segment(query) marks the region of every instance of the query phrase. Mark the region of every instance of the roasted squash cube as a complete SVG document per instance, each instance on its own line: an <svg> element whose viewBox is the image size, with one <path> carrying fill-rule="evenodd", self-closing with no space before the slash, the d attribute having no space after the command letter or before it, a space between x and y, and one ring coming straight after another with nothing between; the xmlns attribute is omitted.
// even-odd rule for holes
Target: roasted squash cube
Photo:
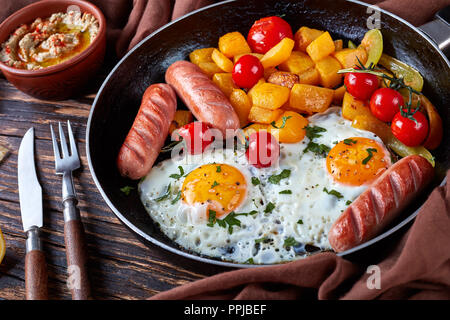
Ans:
<svg viewBox="0 0 450 320"><path fill-rule="evenodd" d="M334 42L329 33L330 32L325 32L309 44L306 50L308 54L314 62L316 62L331 54L335 51L335 47Z"/></svg>
<svg viewBox="0 0 450 320"><path fill-rule="evenodd" d="M283 38L280 42L264 54L260 61L265 69L270 67L274 67L280 64L288 59L291 54L292 50L294 46L294 41L289 38Z"/></svg>
<svg viewBox="0 0 450 320"><path fill-rule="evenodd" d="M300 50L298 51L306 52L306 49L309 44L318 37L324 33L324 31L313 29L303 26L296 32L294 36L295 42L295 50Z"/></svg>
<svg viewBox="0 0 450 320"><path fill-rule="evenodd" d="M212 60L216 63L216 65L224 71L230 73L232 72L233 68L233 62L229 59L222 53L219 50L215 49L214 49L211 56Z"/></svg>
<svg viewBox="0 0 450 320"><path fill-rule="evenodd" d="M276 121L283 112L284 111L280 109L272 110L263 108L256 106L252 106L248 118L249 122L253 122L265 124L269 124L274 121Z"/></svg>
<svg viewBox="0 0 450 320"><path fill-rule="evenodd" d="M203 48L201 49L197 49L190 53L189 56L191 62L197 65L198 65L202 62L211 62L213 61L211 57L214 48Z"/></svg>
<svg viewBox="0 0 450 320"><path fill-rule="evenodd" d="M290 92L289 88L288 88L270 83L265 83L256 87L252 95L252 102L254 106L256 106L272 110L278 109L289 100L289 96Z"/></svg>
<svg viewBox="0 0 450 320"><path fill-rule="evenodd" d="M234 109L237 114L240 121L240 126L242 127L248 124L248 118L252 104L250 99L244 91L240 89L233 89L229 97L230 102Z"/></svg>
<svg viewBox="0 0 450 320"><path fill-rule="evenodd" d="M336 40L334 41L335 47L335 51L338 51L343 49L343 40L341 39Z"/></svg>
<svg viewBox="0 0 450 320"><path fill-rule="evenodd" d="M316 68L314 67L300 74L299 75L299 83L304 84L315 85L319 85L320 83L320 75Z"/></svg>
<svg viewBox="0 0 450 320"><path fill-rule="evenodd" d="M177 110L175 113L174 118L171 123L169 127L169 134L170 134L175 130L193 121L193 116L191 112L187 110Z"/></svg>
<svg viewBox="0 0 450 320"><path fill-rule="evenodd" d="M239 54L235 56L234 57L233 62L236 63L242 56L247 55L251 55L257 57L259 59L261 59L263 56L263 54L257 53L246 53L244 54Z"/></svg>
<svg viewBox="0 0 450 320"><path fill-rule="evenodd" d="M229 97L233 90L238 88L234 83L232 78L232 74L230 73L217 73L215 74L214 74L212 79L215 84L220 88L222 92L224 92L227 97Z"/></svg>
<svg viewBox="0 0 450 320"><path fill-rule="evenodd" d="M300 74L306 71L311 68L313 68L315 64L312 60L306 53L298 51L292 51L292 52L288 59L284 62L279 65L279 69L283 71L286 71L297 74Z"/></svg>
<svg viewBox="0 0 450 320"><path fill-rule="evenodd" d="M259 79L257 83L249 90L247 94L250 99L252 102L253 104L253 94L257 87L267 82L264 80L266 79L262 78L260 79Z"/></svg>
<svg viewBox="0 0 450 320"><path fill-rule="evenodd" d="M341 65L338 60L337 60L331 56L328 56L316 62L316 68L320 75L320 81L321 85L327 88L333 88L340 84L342 80L342 74L336 73L341 69Z"/></svg>
<svg viewBox="0 0 450 320"><path fill-rule="evenodd" d="M322 112L326 110L330 105L333 99L334 90L326 88L316 86L301 84L297 84L292 87L289 102L289 106L299 111L299 112L311 114L318 112Z"/></svg>
<svg viewBox="0 0 450 320"><path fill-rule="evenodd" d="M339 51L336 51L333 55L340 63L341 64L343 68L352 68L356 66L359 66L361 64L357 61L359 60L363 65L366 63L368 56L367 52L363 48L359 48L353 49L346 48Z"/></svg>
<svg viewBox="0 0 450 320"><path fill-rule="evenodd" d="M343 100L344 95L346 92L346 87L343 85L338 88L334 90L333 103L333 104L337 105L341 105Z"/></svg>
<svg viewBox="0 0 450 320"><path fill-rule="evenodd" d="M267 82L270 83L286 87L290 89L292 88L294 84L299 83L299 76L296 74L288 72L282 71L278 71L273 73L268 77Z"/></svg>
<svg viewBox="0 0 450 320"><path fill-rule="evenodd" d="M230 58L243 54L251 53L251 50L246 40L243 35L239 32L231 32L226 34L219 38L219 41L218 45L219 49L226 57Z"/></svg>
<svg viewBox="0 0 450 320"><path fill-rule="evenodd" d="M360 115L366 116L373 117L368 104L367 102L354 98L350 93L346 92L344 95L342 105L342 116L347 119L349 120L353 120L358 116L362 116Z"/></svg>
<svg viewBox="0 0 450 320"><path fill-rule="evenodd" d="M210 79L214 74L223 72L223 70L217 66L214 62L200 62L198 65L198 66L204 74L205 73Z"/></svg>

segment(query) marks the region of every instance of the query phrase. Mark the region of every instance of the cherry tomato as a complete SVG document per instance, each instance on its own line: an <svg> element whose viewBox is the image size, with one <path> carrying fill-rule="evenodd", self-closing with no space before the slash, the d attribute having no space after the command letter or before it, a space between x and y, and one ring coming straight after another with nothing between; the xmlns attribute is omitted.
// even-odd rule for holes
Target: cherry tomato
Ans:
<svg viewBox="0 0 450 320"><path fill-rule="evenodd" d="M418 146L424 141L427 136L429 128L428 120L423 113L417 112L412 116L416 121L404 116L399 112L394 116L392 121L391 128L393 135L404 144L411 147Z"/></svg>
<svg viewBox="0 0 450 320"><path fill-rule="evenodd" d="M264 54L274 46L280 42L283 38L287 37L293 39L293 33L291 28L289 24L283 19L279 17L275 16L266 17L256 21L251 28L247 37L247 41L249 45L253 52Z"/></svg>
<svg viewBox="0 0 450 320"><path fill-rule="evenodd" d="M373 115L380 120L386 122L391 122L394 117L400 110L400 106L404 106L404 100L401 94L397 91L393 89L389 88L381 88L376 90L373 94L370 99L370 109Z"/></svg>
<svg viewBox="0 0 450 320"><path fill-rule="evenodd" d="M279 144L277 140L273 135L266 131L259 131L251 134L248 139L248 147L246 151L246 157L250 164L257 168L269 167L277 163L279 156L280 152L280 148Z"/></svg>
<svg viewBox="0 0 450 320"><path fill-rule="evenodd" d="M232 74L232 78L236 85L242 88L250 88L254 86L258 81L258 80L264 76L264 68L258 58L254 56L250 55L245 55L238 59L238 60L234 66Z"/></svg>
<svg viewBox="0 0 450 320"><path fill-rule="evenodd" d="M177 130L178 135L186 142L186 146L190 154L199 154L203 152L213 141L213 136L208 132L211 127L202 122L192 122L178 129ZM178 137L177 141L180 139Z"/></svg>
<svg viewBox="0 0 450 320"><path fill-rule="evenodd" d="M351 95L357 99L362 100L368 100L376 89L377 89L379 85L379 81L377 76L370 74L366 73L362 73L350 72L351 73L346 73L344 79L344 83L348 91Z"/></svg>

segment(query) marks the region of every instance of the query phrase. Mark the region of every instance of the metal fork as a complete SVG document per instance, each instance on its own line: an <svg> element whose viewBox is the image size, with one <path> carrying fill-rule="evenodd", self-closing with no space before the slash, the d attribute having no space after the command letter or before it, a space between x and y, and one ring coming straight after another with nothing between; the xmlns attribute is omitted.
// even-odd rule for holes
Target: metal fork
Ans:
<svg viewBox="0 0 450 320"><path fill-rule="evenodd" d="M62 199L64 219L64 233L68 271L68 277L67 284L71 291L73 300L85 300L90 298L90 288L87 270L87 253L84 238L84 231L79 210L77 207L78 200L77 200L72 176L72 172L80 167L80 162L72 129L69 120L67 124L70 146L70 153L61 123L58 124L62 156L60 156L60 152L57 140L54 133L52 125L50 125L55 161L56 174L62 175Z"/></svg>

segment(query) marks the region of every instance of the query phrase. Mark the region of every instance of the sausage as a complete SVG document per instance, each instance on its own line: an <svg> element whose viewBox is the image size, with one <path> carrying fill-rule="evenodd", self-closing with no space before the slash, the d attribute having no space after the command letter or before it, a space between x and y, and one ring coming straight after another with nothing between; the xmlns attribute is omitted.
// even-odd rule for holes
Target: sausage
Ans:
<svg viewBox="0 0 450 320"><path fill-rule="evenodd" d="M141 104L139 110L132 126L119 152L117 159L117 166L121 175L133 179L139 179L145 176L151 169L163 145L168 133L169 127L174 117L177 103L176 94L172 88L166 84L153 84L147 88L143 95Z"/></svg>
<svg viewBox="0 0 450 320"><path fill-rule="evenodd" d="M229 137L233 135L235 130L240 129L240 122L238 116L225 94L203 73L199 67L194 64L187 61L177 61L168 68L165 75L165 81L174 88L178 95L198 120L220 130L224 137Z"/></svg>
<svg viewBox="0 0 450 320"><path fill-rule="evenodd" d="M390 167L378 178L342 213L332 226L328 234L328 239L331 246L336 252L341 252L354 247L374 237L392 221L410 201L420 193L432 179L434 173L432 165L423 157L416 155L411 155L400 160Z"/></svg>

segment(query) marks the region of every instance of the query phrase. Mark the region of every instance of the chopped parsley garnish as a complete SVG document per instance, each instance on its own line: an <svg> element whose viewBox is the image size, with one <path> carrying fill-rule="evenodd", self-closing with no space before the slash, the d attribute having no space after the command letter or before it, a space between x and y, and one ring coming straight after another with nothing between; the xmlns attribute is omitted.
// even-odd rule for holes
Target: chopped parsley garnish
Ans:
<svg viewBox="0 0 450 320"><path fill-rule="evenodd" d="M377 149L373 148L369 148L365 150L368 152L368 156L364 159L362 160L362 164L366 165L369 161L373 156L373 152L377 152Z"/></svg>
<svg viewBox="0 0 450 320"><path fill-rule="evenodd" d="M326 193L330 195L332 195L338 198L339 199L343 198L343 195L337 191L333 189L331 190L326 190L328 189L324 187L323 190Z"/></svg>
<svg viewBox="0 0 450 320"><path fill-rule="evenodd" d="M257 239L255 239L255 244L262 243L266 243L270 241L270 237L269 239L267 236Z"/></svg>
<svg viewBox="0 0 450 320"><path fill-rule="evenodd" d="M214 181L214 182L211 186L211 188L213 188L219 185L220 184L216 182L218 181Z"/></svg>
<svg viewBox="0 0 450 320"><path fill-rule="evenodd" d="M261 183L259 179L255 177L252 177L251 180L252 184L255 185L255 186L260 184Z"/></svg>
<svg viewBox="0 0 450 320"><path fill-rule="evenodd" d="M291 170L285 169L283 169L281 173L277 175L273 175L268 178L268 181L273 184L279 184L281 180L289 177L291 173Z"/></svg>
<svg viewBox="0 0 450 320"><path fill-rule="evenodd" d="M297 222L297 224L303 224L303 220L301 219L300 218Z"/></svg>
<svg viewBox="0 0 450 320"><path fill-rule="evenodd" d="M182 177L183 177L184 173L184 170L182 166L178 166L178 168L180 172L179 174L172 174L168 177L178 180Z"/></svg>
<svg viewBox="0 0 450 320"><path fill-rule="evenodd" d="M348 205L350 205L352 202L353 201L347 200L345 204Z"/></svg>
<svg viewBox="0 0 450 320"><path fill-rule="evenodd" d="M322 135L318 133L328 131L324 128L316 126L312 126L312 127L308 125L309 126L304 127L304 128L306 131L306 136L311 140L318 137L321 137Z"/></svg>
<svg viewBox="0 0 450 320"><path fill-rule="evenodd" d="M175 204L181 197L181 189L177 194L175 198L171 201L171 204Z"/></svg>
<svg viewBox="0 0 450 320"><path fill-rule="evenodd" d="M287 120L293 117L291 116L283 116L282 119L282 125L279 127L276 126L276 122L275 121L271 122L272 127L276 128L277 129L281 129L285 127L286 123Z"/></svg>
<svg viewBox="0 0 450 320"><path fill-rule="evenodd" d="M292 194L292 191L290 190L282 190L284 191L280 191L279 194Z"/></svg>
<svg viewBox="0 0 450 320"><path fill-rule="evenodd" d="M303 128L306 130L306 135L310 140L307 146L304 150L303 152L305 153L309 151L315 153L324 157L326 157L326 156L330 150L331 149L327 146L323 144L319 144L313 141L314 139L322 136L321 132L323 132L328 131L324 128L316 126L307 126Z"/></svg>
<svg viewBox="0 0 450 320"><path fill-rule="evenodd" d="M126 186L122 188L120 188L120 191L124 193L127 197L129 195L131 191L135 189L135 188L130 186Z"/></svg>
<svg viewBox="0 0 450 320"><path fill-rule="evenodd" d="M286 238L284 242L283 247L286 247L284 248L295 246L299 244L293 237L289 237L287 238Z"/></svg>
<svg viewBox="0 0 450 320"><path fill-rule="evenodd" d="M357 141L350 138L346 139L343 140L344 144L349 145L356 144L357 142Z"/></svg>
<svg viewBox="0 0 450 320"><path fill-rule="evenodd" d="M244 263L245 264L255 264L254 261L254 259L252 258L247 259Z"/></svg>
<svg viewBox="0 0 450 320"><path fill-rule="evenodd" d="M217 219L216 216L216 211L213 210L209 210L209 215L208 222L207 226L212 227L217 223L220 227L225 228L228 226L228 230L229 234L232 234L233 230L233 226L241 226L241 221L236 218L236 217L241 216L246 216L255 214L259 211L254 210L250 212L246 213L240 213L230 212L225 218L221 219Z"/></svg>
<svg viewBox="0 0 450 320"><path fill-rule="evenodd" d="M320 156L326 157L330 150L331 150L330 147L327 146L323 144L318 144L314 142L310 141L307 146L304 150L303 152L305 153L309 151L310 151L317 154L318 155L322 155Z"/></svg>
<svg viewBox="0 0 450 320"><path fill-rule="evenodd" d="M166 199L170 196L171 192L171 185L169 182L169 185L167 187L166 193L163 195L155 199L155 201L159 202Z"/></svg>
<svg viewBox="0 0 450 320"><path fill-rule="evenodd" d="M275 207L275 205L271 202L269 202L266 207L264 211L264 213L271 213Z"/></svg>
<svg viewBox="0 0 450 320"><path fill-rule="evenodd" d="M216 166L216 172L220 173L221 171L221 166Z"/></svg>

